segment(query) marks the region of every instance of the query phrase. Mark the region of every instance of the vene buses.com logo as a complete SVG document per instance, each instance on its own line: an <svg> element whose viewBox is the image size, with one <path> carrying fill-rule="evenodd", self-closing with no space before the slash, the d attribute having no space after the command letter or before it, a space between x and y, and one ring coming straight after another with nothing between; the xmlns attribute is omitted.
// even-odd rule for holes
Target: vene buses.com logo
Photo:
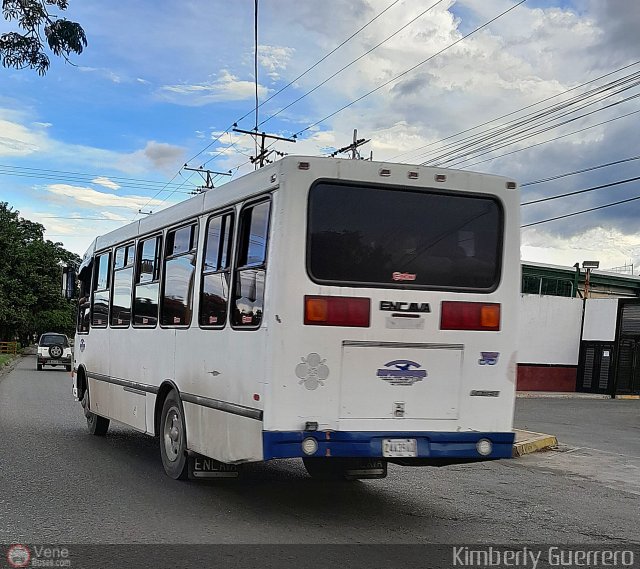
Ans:
<svg viewBox="0 0 640 569"><path fill-rule="evenodd" d="M14 544L9 547L6 554L7 561L10 567L17 568L23 568L28 567L31 559L31 552L27 546L20 544Z"/></svg>
<svg viewBox="0 0 640 569"><path fill-rule="evenodd" d="M384 368L377 369L377 377L386 381L393 385L412 385L417 382L422 380L427 377L427 371L423 369L416 369L423 367L419 363L408 360L396 360L386 363Z"/></svg>

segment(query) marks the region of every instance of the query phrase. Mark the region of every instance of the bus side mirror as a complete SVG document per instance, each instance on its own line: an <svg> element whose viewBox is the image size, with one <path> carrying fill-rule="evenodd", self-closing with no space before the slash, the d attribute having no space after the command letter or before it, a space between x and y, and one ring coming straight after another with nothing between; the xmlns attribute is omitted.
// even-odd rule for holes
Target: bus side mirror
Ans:
<svg viewBox="0 0 640 569"><path fill-rule="evenodd" d="M73 299L75 296L77 276L74 267L64 267L62 275L62 295L67 299Z"/></svg>

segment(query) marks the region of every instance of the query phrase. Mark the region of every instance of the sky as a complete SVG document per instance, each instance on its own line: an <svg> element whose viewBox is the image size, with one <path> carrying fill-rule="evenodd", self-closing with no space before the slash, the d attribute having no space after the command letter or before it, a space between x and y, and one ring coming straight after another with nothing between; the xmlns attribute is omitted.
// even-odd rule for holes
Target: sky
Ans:
<svg viewBox="0 0 640 569"><path fill-rule="evenodd" d="M386 161L443 166L504 175L521 182L522 220L521 251L522 260L569 266L585 260L598 260L603 270L633 264L637 275L640 270L640 198L640 149L640 2L634 0L354 0L258 0L258 129L287 139L297 134L297 143L277 142L272 148L288 154L325 155L352 142L353 132L371 141L360 148L363 157ZM214 177L215 186L252 171L253 138L233 131L232 126L251 131L255 126L254 1L203 0L114 2L71 0L64 16L83 25L88 41L87 49L67 62L51 55L51 65L44 78L31 70L0 69L0 200L46 227L45 236L81 256L95 236L190 197L203 181L198 173L183 169L184 164L232 174ZM16 30L15 23L0 19L0 34ZM601 209L535 225L531 224L593 208ZM560 198L555 196L603 186L608 186Z"/></svg>

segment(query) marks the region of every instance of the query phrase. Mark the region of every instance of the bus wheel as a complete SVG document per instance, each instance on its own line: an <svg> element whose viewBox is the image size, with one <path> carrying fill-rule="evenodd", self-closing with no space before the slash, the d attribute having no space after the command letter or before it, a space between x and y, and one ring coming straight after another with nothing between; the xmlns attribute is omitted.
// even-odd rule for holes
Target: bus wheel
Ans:
<svg viewBox="0 0 640 569"><path fill-rule="evenodd" d="M37 366L37 371L42 371L42 364L38 363Z"/></svg>
<svg viewBox="0 0 640 569"><path fill-rule="evenodd" d="M320 480L347 480L346 473L346 469L347 463L339 458L324 458L311 457L307 458L303 458L303 463L308 473L312 478Z"/></svg>
<svg viewBox="0 0 640 569"><path fill-rule="evenodd" d="M176 391L172 390L167 396L163 405L160 424L160 452L165 471L170 478L183 480L188 478L188 468L185 425L182 404Z"/></svg>
<svg viewBox="0 0 640 569"><path fill-rule="evenodd" d="M83 398L81 403L83 408L87 423L87 428L89 433L96 436L103 436L107 433L110 421L106 418L97 415L89 410L89 399L88 388L85 388Z"/></svg>

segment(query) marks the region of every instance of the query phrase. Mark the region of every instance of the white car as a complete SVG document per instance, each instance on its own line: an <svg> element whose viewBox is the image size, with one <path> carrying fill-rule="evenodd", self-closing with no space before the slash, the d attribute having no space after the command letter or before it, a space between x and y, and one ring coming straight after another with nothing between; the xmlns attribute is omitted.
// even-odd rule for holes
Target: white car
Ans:
<svg viewBox="0 0 640 569"><path fill-rule="evenodd" d="M37 370L41 371L43 365L52 365L50 366L64 365L67 371L71 371L72 365L72 352L68 338L66 335L58 333L46 333L41 335L38 343L37 366Z"/></svg>

